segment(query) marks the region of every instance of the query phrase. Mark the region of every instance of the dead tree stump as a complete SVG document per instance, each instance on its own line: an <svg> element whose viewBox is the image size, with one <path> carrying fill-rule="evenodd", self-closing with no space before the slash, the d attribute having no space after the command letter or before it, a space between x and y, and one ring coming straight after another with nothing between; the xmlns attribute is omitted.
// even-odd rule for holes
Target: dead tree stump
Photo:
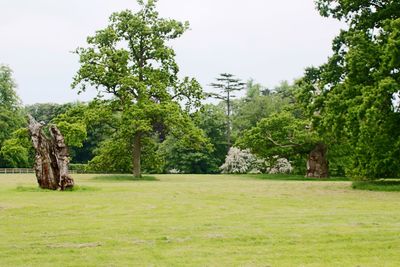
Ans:
<svg viewBox="0 0 400 267"><path fill-rule="evenodd" d="M42 129L44 125L38 122L31 116L29 116L29 129L33 145L36 152L34 168L39 186L44 189L59 190L64 190L68 188L72 188L74 185L74 180L69 175L68 170L69 160L68 149L64 141L64 137L55 125L51 125L49 131L51 136L47 138Z"/></svg>
<svg viewBox="0 0 400 267"><path fill-rule="evenodd" d="M307 162L307 172L306 177L315 178L326 178L330 175L329 174L328 162L326 158L327 148L325 144L320 143L316 145L316 146L310 153Z"/></svg>

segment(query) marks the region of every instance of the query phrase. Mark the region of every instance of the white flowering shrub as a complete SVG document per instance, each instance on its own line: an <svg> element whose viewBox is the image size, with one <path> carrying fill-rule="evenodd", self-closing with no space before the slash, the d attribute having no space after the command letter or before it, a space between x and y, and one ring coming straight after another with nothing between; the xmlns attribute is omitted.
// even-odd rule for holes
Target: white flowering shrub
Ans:
<svg viewBox="0 0 400 267"><path fill-rule="evenodd" d="M287 174L292 172L293 168L289 160L285 158L279 158L278 156L274 156L270 161L258 158L254 155L248 149L244 150L240 150L239 148L231 147L226 157L225 162L220 168L222 173L241 174L247 173L256 174L264 173L275 174Z"/></svg>
<svg viewBox="0 0 400 267"><path fill-rule="evenodd" d="M172 169L167 172L170 174L178 174L182 173L180 170L176 169Z"/></svg>
<svg viewBox="0 0 400 267"><path fill-rule="evenodd" d="M255 162L256 164L257 158L252 154L251 154L249 150L241 150L238 148L232 147L229 151L227 156L226 157L225 162L220 168L223 174L224 173L228 173L241 174L250 172L254 172L258 171L254 168Z"/></svg>
<svg viewBox="0 0 400 267"><path fill-rule="evenodd" d="M292 172L293 170L293 168L290 162L290 161L285 158L277 158L274 164L269 168L267 168L267 172L270 174L275 174L282 173L287 174Z"/></svg>

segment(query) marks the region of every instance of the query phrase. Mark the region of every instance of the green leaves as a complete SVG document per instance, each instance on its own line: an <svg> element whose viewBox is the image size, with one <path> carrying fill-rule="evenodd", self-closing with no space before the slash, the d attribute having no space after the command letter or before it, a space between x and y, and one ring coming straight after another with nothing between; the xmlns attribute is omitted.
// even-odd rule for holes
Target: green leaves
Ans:
<svg viewBox="0 0 400 267"><path fill-rule="evenodd" d="M138 1L141 8L136 14L129 10L114 13L110 17L108 26L87 39L88 47L84 48L79 48L75 51L79 56L81 66L74 78L72 87L84 92L88 86L95 87L99 93L99 98L110 102L111 112L118 115L114 117L116 123L113 138L133 148L130 157L134 154L136 159L140 158L142 138L152 137L157 133L163 138L170 131L176 134L181 129L189 129L185 113L178 104L186 105L186 111L198 108L202 97L201 87L195 79L185 78L181 81L178 76L179 69L175 59L175 52L166 42L179 37L188 29L189 24L170 19L159 18L155 8L156 1ZM107 151L114 146L105 142L100 151ZM96 157L96 162L100 162L107 157L101 153ZM134 166L135 174L141 176L137 170L140 166ZM103 94L107 94L112 98L103 98ZM134 138L140 141L133 146ZM70 129L79 129L75 126ZM136 164L141 163L137 159Z"/></svg>
<svg viewBox="0 0 400 267"><path fill-rule="evenodd" d="M0 105L10 110L15 110L20 107L20 100L16 93L15 88L16 88L16 84L12 77L12 71L8 66L2 65L0 63Z"/></svg>
<svg viewBox="0 0 400 267"><path fill-rule="evenodd" d="M333 42L334 54L327 63L315 70L313 74L309 71L298 84L300 90L299 99L304 107L313 118L313 125L328 145L335 146L338 151L351 151L347 156L347 174L355 177L374 178L396 177L400 175L399 149L397 145L400 138L398 127L400 120L400 115L394 108L392 102L395 94L399 92L400 84L399 64L400 48L400 1L342 0L317 0L317 7L323 15L345 20L349 24L349 29L342 32Z"/></svg>
<svg viewBox="0 0 400 267"><path fill-rule="evenodd" d="M22 128L17 130L12 134L11 138L5 141L2 146L0 152L0 165L13 168L24 168L31 167L33 163L33 148L30 139L29 133L27 128Z"/></svg>
<svg viewBox="0 0 400 267"><path fill-rule="evenodd" d="M318 139L315 133L310 129L310 122L296 118L290 112L282 112L274 114L269 117L262 119L256 126L244 132L243 136L236 143L241 147L246 148L250 148L253 153L265 158L271 158L275 156L289 158L299 154L306 154L310 151L317 141Z"/></svg>

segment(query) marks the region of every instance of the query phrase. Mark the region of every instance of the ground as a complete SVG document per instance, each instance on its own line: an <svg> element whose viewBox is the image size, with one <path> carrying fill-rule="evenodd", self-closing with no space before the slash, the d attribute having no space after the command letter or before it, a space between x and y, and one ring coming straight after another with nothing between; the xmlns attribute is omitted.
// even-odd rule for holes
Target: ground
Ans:
<svg viewBox="0 0 400 267"><path fill-rule="evenodd" d="M147 176L148 181L131 181L128 176L86 175L74 175L76 182L79 186L75 192L56 192L37 190L33 174L0 175L0 266L187 266L400 266L400 192L377 192L353 190L349 181L287 181L267 179L259 179L255 176L215 175L155 175L156 181Z"/></svg>

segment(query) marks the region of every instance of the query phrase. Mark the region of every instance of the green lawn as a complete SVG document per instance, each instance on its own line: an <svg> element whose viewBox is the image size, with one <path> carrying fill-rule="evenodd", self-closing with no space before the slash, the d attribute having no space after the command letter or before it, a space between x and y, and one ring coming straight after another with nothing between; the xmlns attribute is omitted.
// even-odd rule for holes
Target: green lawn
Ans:
<svg viewBox="0 0 400 267"><path fill-rule="evenodd" d="M71 192L50 192L36 189L35 176L31 175L0 175L0 266L216 266L400 266L400 192L375 192L352 189L350 181L302 181L295 179L260 179L256 176L202 175L159 175L147 177L147 181L131 181L125 176L114 176L74 175L79 188Z"/></svg>

